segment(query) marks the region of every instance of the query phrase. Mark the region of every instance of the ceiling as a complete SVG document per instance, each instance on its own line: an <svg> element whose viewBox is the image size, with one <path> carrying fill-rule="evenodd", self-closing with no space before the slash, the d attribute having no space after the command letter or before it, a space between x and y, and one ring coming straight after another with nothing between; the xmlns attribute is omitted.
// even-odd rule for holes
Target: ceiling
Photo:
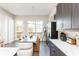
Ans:
<svg viewBox="0 0 79 59"><path fill-rule="evenodd" d="M57 4L53 3L0 3L0 7L6 10L14 15L22 15L20 16L27 15L48 15L51 9L53 10L51 11L53 11Z"/></svg>

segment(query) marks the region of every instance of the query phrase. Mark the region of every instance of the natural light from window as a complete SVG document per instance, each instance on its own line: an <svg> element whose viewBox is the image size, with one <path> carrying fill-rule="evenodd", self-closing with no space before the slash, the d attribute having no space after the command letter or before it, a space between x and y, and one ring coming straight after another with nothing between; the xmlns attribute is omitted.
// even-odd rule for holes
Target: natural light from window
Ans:
<svg viewBox="0 0 79 59"><path fill-rule="evenodd" d="M43 22L41 21L28 21L28 31L35 32L42 32L43 28Z"/></svg>

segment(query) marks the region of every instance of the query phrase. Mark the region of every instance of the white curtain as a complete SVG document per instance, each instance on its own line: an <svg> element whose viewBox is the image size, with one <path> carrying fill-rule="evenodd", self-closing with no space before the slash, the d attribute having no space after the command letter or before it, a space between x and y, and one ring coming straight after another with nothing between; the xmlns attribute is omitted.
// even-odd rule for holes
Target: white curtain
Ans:
<svg viewBox="0 0 79 59"><path fill-rule="evenodd" d="M13 19L5 15L1 14L0 15L0 34L3 38L3 40L5 44L9 43L14 40L14 24Z"/></svg>

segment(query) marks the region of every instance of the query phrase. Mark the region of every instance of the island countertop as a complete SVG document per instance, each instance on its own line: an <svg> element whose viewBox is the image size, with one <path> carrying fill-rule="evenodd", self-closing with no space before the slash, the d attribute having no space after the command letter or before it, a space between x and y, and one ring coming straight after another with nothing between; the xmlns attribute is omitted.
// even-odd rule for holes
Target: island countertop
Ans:
<svg viewBox="0 0 79 59"><path fill-rule="evenodd" d="M65 54L68 56L79 56L79 46L77 45L72 45L66 42L62 41L58 39L50 39L51 42L57 47Z"/></svg>
<svg viewBox="0 0 79 59"><path fill-rule="evenodd" d="M14 56L17 52L19 49L20 48L14 47L4 47L0 48L0 56Z"/></svg>

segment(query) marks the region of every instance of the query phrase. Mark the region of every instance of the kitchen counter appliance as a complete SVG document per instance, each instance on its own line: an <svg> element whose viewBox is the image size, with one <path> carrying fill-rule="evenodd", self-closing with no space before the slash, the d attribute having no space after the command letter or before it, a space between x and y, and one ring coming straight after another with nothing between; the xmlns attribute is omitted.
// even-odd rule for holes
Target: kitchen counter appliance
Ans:
<svg viewBox="0 0 79 59"><path fill-rule="evenodd" d="M63 32L60 33L60 38L62 41L66 41L67 39L66 34Z"/></svg>

